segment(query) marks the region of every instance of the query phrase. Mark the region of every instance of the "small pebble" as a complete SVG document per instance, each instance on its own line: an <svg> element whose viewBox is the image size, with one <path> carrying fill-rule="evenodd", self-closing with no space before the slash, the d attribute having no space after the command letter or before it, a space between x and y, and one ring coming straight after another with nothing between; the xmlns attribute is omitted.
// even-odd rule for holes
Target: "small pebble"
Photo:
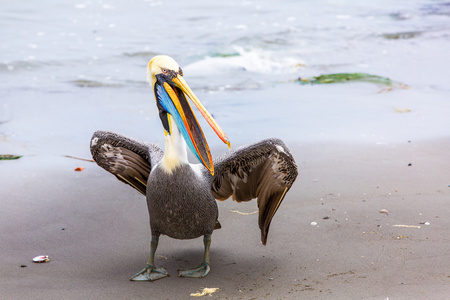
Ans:
<svg viewBox="0 0 450 300"><path fill-rule="evenodd" d="M388 210L384 209L382 209L378 212L383 213L388 213Z"/></svg>
<svg viewBox="0 0 450 300"><path fill-rule="evenodd" d="M424 225L430 225L430 222L425 222Z"/></svg>
<svg viewBox="0 0 450 300"><path fill-rule="evenodd" d="M316 222L311 222L310 225L315 226L317 226L318 223Z"/></svg>
<svg viewBox="0 0 450 300"><path fill-rule="evenodd" d="M24 268L28 266L24 264L23 264L19 267Z"/></svg>
<svg viewBox="0 0 450 300"><path fill-rule="evenodd" d="M411 162L410 164L409 162L408 166L412 166Z"/></svg>
<svg viewBox="0 0 450 300"><path fill-rule="evenodd" d="M325 220L330 219L328 218L330 217L326 216L322 218Z"/></svg>

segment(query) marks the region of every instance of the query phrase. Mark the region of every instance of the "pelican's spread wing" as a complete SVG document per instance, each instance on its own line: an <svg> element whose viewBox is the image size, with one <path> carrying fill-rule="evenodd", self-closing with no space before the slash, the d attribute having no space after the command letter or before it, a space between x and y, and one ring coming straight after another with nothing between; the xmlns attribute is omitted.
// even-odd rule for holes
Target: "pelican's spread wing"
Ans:
<svg viewBox="0 0 450 300"><path fill-rule="evenodd" d="M163 156L163 151L158 147L152 144L145 143L135 140L126 137L115 133L103 131L98 131L93 134L90 147L93 158L98 165L114 175L121 181L128 184L140 192L145 195L147 182L148 177L153 166L155 166Z"/></svg>
<svg viewBox="0 0 450 300"><path fill-rule="evenodd" d="M239 148L226 154L215 162L215 174L212 180L212 192L215 198L219 200L224 200L231 196L233 200L240 202L258 198L259 216L259 226L261 230L261 239L263 244L266 244L270 223L285 195L292 185L296 178L298 173L296 164L289 150L281 140L277 139L268 139L249 146Z"/></svg>

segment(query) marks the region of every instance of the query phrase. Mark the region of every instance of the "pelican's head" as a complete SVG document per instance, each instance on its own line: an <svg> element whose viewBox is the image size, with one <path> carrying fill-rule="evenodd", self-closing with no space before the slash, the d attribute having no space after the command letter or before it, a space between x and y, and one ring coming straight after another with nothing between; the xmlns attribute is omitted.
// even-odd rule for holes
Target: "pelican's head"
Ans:
<svg viewBox="0 0 450 300"><path fill-rule="evenodd" d="M163 55L159 55L151 59L147 68L147 77L153 88L161 120L166 135L171 135L174 129L170 125L169 118L172 117L185 140L191 151L206 168L214 175L214 168L209 148L200 126L187 100L187 96L193 102L200 112L222 141L230 147L230 144L225 134L214 119L196 97L183 78L183 72L173 58Z"/></svg>

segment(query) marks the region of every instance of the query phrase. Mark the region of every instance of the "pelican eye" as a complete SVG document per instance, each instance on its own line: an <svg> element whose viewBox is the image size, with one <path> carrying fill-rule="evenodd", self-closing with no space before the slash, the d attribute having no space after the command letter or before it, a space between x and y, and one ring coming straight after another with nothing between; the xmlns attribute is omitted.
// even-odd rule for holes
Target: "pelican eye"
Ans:
<svg viewBox="0 0 450 300"><path fill-rule="evenodd" d="M169 70L165 68L161 68L161 70L164 75L168 75L169 71Z"/></svg>

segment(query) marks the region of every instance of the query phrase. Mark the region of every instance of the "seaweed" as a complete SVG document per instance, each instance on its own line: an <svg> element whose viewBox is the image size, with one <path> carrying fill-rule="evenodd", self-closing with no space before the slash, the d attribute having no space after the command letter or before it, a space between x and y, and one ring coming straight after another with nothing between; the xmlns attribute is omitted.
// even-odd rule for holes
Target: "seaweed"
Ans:
<svg viewBox="0 0 450 300"><path fill-rule="evenodd" d="M368 82L372 83L385 85L390 86L394 83L390 78L364 73L336 73L332 74L326 74L318 76L315 76L311 78L298 78L299 83L304 84L323 84L336 83L355 82L353 81L360 82Z"/></svg>
<svg viewBox="0 0 450 300"><path fill-rule="evenodd" d="M324 74L319 76L315 76L310 78L299 78L294 80L302 85L311 84L311 85L320 84L344 83L357 82L366 82L378 85L384 87L378 92L388 92L396 88L406 89L410 88L406 84L399 82L394 81L389 78L371 74L363 73L334 73L332 74Z"/></svg>
<svg viewBox="0 0 450 300"><path fill-rule="evenodd" d="M0 155L0 160L13 160L21 158L23 156L18 155L2 154L4 155Z"/></svg>
<svg viewBox="0 0 450 300"><path fill-rule="evenodd" d="M326 74L309 78L298 78L296 81L303 85L310 84L326 84L337 83L360 82L366 82L375 84L385 86L390 90L394 88L400 88L407 89L408 87L407 85L399 82L394 81L389 78L365 73L335 73L333 74Z"/></svg>

